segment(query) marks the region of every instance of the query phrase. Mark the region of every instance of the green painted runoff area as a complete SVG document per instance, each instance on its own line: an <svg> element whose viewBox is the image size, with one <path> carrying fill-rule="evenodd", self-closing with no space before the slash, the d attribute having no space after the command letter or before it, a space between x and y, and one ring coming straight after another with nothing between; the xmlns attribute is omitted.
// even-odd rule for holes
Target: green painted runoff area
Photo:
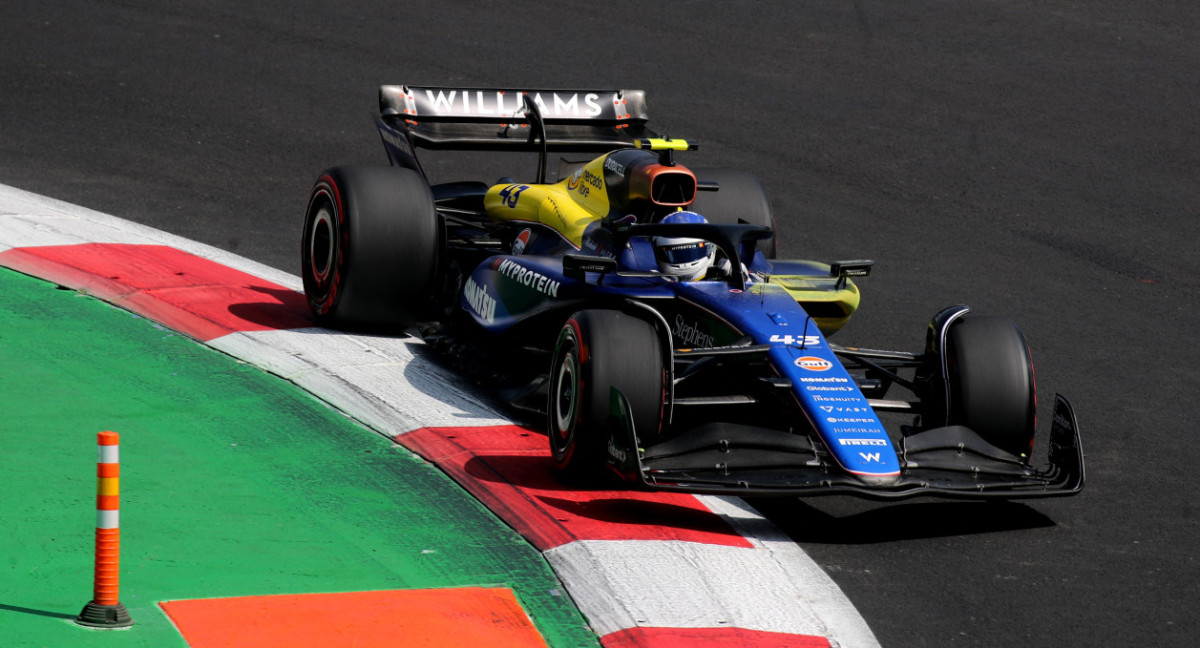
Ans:
<svg viewBox="0 0 1200 648"><path fill-rule="evenodd" d="M511 587L550 647L599 645L541 555L441 472L386 439L354 423L294 385L94 298L0 268L0 605L0 643L4 646L98 647L187 646L158 603L165 600L285 594L479 586ZM127 630L87 630L72 621L91 598L95 517L97 431L120 433L121 482L121 600L136 624Z"/></svg>

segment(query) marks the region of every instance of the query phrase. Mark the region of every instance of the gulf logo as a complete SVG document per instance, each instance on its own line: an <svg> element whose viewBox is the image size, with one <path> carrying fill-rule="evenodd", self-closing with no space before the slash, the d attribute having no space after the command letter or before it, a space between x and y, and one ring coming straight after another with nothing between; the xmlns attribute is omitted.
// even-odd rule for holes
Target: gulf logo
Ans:
<svg viewBox="0 0 1200 648"><path fill-rule="evenodd" d="M811 371L825 371L833 367L832 362L822 358L811 356L806 356L795 359L794 364L798 367Z"/></svg>

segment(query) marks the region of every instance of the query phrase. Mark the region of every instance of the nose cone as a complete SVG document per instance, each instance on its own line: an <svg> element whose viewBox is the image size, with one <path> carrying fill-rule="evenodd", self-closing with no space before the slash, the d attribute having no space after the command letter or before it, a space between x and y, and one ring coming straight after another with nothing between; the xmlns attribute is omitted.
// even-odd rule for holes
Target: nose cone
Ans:
<svg viewBox="0 0 1200 648"><path fill-rule="evenodd" d="M896 484L900 478L900 473L895 473L884 475L868 475L856 474L855 477L866 486L871 487L887 487Z"/></svg>

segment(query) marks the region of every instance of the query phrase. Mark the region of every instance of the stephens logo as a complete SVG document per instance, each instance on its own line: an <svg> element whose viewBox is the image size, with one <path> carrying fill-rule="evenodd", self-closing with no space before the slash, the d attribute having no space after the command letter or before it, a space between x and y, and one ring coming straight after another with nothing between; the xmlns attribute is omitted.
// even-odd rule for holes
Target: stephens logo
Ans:
<svg viewBox="0 0 1200 648"><path fill-rule="evenodd" d="M691 347L710 348L714 346L714 341L712 336L701 329L698 323L690 323L685 320L682 314L677 314L675 320L675 324L672 331L678 343L687 345Z"/></svg>
<svg viewBox="0 0 1200 648"><path fill-rule="evenodd" d="M795 359L794 364L798 367L810 371L826 371L832 368L833 364L829 361L822 358L811 356L806 356Z"/></svg>

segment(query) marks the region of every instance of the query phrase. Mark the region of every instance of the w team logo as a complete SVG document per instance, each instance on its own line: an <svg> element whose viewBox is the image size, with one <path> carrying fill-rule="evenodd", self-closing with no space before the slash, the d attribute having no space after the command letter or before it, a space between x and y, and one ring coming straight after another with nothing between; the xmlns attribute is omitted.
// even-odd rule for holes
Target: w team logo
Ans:
<svg viewBox="0 0 1200 648"><path fill-rule="evenodd" d="M798 367L811 371L825 371L833 367L831 362L822 358L811 356L806 356L795 359L794 364Z"/></svg>

